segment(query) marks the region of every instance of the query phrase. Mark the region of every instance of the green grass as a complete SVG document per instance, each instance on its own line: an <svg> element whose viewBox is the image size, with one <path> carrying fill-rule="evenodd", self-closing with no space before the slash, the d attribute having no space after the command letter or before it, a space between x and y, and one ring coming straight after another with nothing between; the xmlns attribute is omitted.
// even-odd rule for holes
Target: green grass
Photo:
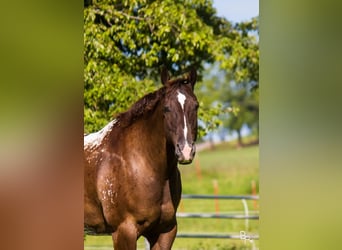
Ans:
<svg viewBox="0 0 342 250"><path fill-rule="evenodd" d="M215 150L209 150L197 153L194 163L190 165L179 166L182 176L183 194L215 194L214 182L216 182L218 187L218 194L227 195L248 195L252 194L252 180L256 185L256 191L258 194L259 184L259 146L253 146L237 149L231 144L225 144L215 147ZM178 218L178 233L186 233L195 232L237 234L242 230L252 234L258 234L259 220L248 220L248 230L246 230L245 220L235 219L202 219ZM238 213L242 214L245 209L241 200L203 200L183 199L178 209L178 212ZM188 249L213 250L211 249L224 250L233 249L237 250L252 249L251 243L238 239L192 239L176 238L172 249ZM86 236L85 245L85 249L96 249L91 246L108 246L100 249L112 249L112 240L110 236ZM247 199L247 202L250 214L258 214L258 203ZM138 240L138 249L145 249L144 238ZM257 248L259 244L257 239L254 243Z"/></svg>
<svg viewBox="0 0 342 250"><path fill-rule="evenodd" d="M218 147L214 150L198 152L194 161L191 165L179 167L182 177L183 193L204 194L202 193L211 194L214 192L213 185L213 180L217 180L219 188L219 192L223 194L252 194L251 181L255 180L257 191L258 189L258 176L259 168L258 161L259 150L258 146L253 146L239 149L235 149L228 144L223 146Z"/></svg>

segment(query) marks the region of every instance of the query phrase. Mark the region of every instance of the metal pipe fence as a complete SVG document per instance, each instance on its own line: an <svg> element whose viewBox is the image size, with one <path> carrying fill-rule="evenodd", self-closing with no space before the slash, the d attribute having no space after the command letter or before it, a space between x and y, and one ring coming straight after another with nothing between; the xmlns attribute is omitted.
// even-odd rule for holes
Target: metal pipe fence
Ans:
<svg viewBox="0 0 342 250"><path fill-rule="evenodd" d="M205 218L228 219L245 219L246 223L245 225L246 229L245 231L240 231L239 234L220 234L196 233L178 233L177 236L179 238L206 238L229 239L246 239L246 231L247 231L248 229L248 220L259 220L259 215L249 215L249 212L246 200L259 200L259 195L203 195L183 194L181 199L210 199L241 200L243 204L244 210L244 215L239 214L235 214L201 213L188 213L180 212L176 214L177 218ZM259 235L255 234L247 236L249 240L259 239ZM241 232L245 232L242 235Z"/></svg>
<svg viewBox="0 0 342 250"><path fill-rule="evenodd" d="M181 195L182 199L225 199L242 200L242 199L249 200L259 200L259 196L257 195L202 195L186 194Z"/></svg>

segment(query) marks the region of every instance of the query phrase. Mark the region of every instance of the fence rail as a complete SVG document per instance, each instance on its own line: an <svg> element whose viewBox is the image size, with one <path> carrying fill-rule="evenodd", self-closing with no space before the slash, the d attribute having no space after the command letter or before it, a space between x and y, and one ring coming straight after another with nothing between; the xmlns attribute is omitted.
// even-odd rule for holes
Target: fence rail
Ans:
<svg viewBox="0 0 342 250"><path fill-rule="evenodd" d="M226 199L241 200L243 199L248 200L258 200L260 196L256 195L200 195L186 194L181 195L182 199Z"/></svg>
<svg viewBox="0 0 342 250"><path fill-rule="evenodd" d="M253 219L258 220L260 216L256 215L250 215L232 214L222 214L204 213L177 213L176 217L177 216L179 218L211 218L230 219Z"/></svg>
<svg viewBox="0 0 342 250"><path fill-rule="evenodd" d="M237 239L241 240L241 235L239 234L234 235L228 234L206 234L202 233L202 234L183 233L179 233L178 235L177 233L177 238L202 238L221 239ZM253 240L257 240L259 239L259 235L251 235L253 234L247 236L250 238L247 238Z"/></svg>

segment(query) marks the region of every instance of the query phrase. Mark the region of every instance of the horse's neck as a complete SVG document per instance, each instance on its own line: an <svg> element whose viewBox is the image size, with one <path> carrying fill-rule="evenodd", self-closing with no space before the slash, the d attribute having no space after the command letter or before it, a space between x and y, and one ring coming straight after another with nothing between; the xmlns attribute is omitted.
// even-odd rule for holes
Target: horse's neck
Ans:
<svg viewBox="0 0 342 250"><path fill-rule="evenodd" d="M159 104L149 117L143 117L138 123L141 138L142 138L139 142L139 148L142 154L146 155L153 164L158 170L158 172L162 173L164 168L166 174L172 169L174 169L177 164L175 160L174 148L173 148L172 144L168 143L166 137L165 133L163 113L161 105Z"/></svg>

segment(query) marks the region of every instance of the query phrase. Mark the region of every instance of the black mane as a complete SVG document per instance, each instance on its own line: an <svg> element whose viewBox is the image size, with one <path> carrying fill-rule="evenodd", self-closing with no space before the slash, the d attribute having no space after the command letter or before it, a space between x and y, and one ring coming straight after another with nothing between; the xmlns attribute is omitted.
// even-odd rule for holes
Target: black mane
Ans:
<svg viewBox="0 0 342 250"><path fill-rule="evenodd" d="M153 111L156 107L160 100L164 98L165 94L169 94L171 92L175 91L182 85L188 85L189 82L187 78L183 76L184 77L180 77L168 80L168 81L164 86L157 90L153 92L147 94L132 105L127 111L120 113L117 117L118 123L120 127L126 127L130 125L139 118Z"/></svg>
<svg viewBox="0 0 342 250"><path fill-rule="evenodd" d="M165 87L163 87L151 93L146 94L146 95L133 104L128 110L118 115L117 118L119 126L123 127L127 127L139 118L148 113L149 113L154 110L157 105L161 99L162 99L165 94Z"/></svg>

